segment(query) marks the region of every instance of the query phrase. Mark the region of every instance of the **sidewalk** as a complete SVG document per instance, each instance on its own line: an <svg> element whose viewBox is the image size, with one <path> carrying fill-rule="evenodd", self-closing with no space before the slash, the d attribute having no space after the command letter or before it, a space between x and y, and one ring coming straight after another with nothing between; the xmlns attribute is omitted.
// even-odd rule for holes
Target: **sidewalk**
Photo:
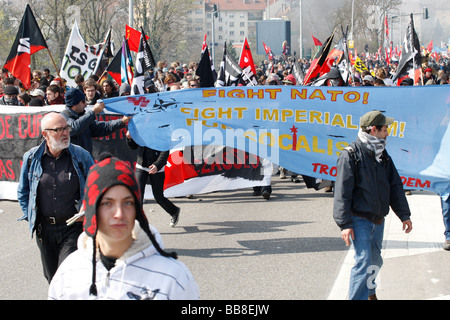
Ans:
<svg viewBox="0 0 450 320"><path fill-rule="evenodd" d="M442 215L439 197L435 194L423 191L414 191L407 198L412 215L413 229L410 234L405 234L402 230L402 223L392 211L386 218L383 248L382 252L384 264L377 278L377 295L380 300L415 300L438 299L450 300L450 279L448 272L450 257L450 253L442 249L444 240ZM353 257L354 251L351 246L328 298L332 300L343 300L347 299L350 272L354 262Z"/></svg>

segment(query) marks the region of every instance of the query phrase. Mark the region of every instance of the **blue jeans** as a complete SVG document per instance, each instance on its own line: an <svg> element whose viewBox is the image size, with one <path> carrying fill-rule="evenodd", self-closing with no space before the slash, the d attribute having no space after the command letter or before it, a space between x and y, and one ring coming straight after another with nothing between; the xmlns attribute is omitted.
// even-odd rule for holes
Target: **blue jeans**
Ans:
<svg viewBox="0 0 450 320"><path fill-rule="evenodd" d="M446 240L450 240L450 196L448 195L444 196L441 196L441 202L442 208L443 218L445 229L444 235L445 235Z"/></svg>
<svg viewBox="0 0 450 320"><path fill-rule="evenodd" d="M375 279L383 263L383 260L381 256L381 249L383 240L384 226L384 221L380 224L377 225L364 218L356 217L352 217L354 236L353 244L355 252L355 264L351 271L349 291L349 300L367 300L369 296L375 294L376 285L375 283Z"/></svg>

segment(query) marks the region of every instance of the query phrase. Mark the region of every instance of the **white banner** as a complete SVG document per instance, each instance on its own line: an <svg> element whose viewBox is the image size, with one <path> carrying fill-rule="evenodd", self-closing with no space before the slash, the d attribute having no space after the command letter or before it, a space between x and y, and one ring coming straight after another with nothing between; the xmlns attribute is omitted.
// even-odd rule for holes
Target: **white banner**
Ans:
<svg viewBox="0 0 450 320"><path fill-rule="evenodd" d="M90 76L95 68L98 58L98 54L101 50L101 43L94 46L88 46L85 42L81 35L75 20L62 63L60 73L61 77L67 81L67 85L71 87L76 87L75 78L79 73L86 79Z"/></svg>

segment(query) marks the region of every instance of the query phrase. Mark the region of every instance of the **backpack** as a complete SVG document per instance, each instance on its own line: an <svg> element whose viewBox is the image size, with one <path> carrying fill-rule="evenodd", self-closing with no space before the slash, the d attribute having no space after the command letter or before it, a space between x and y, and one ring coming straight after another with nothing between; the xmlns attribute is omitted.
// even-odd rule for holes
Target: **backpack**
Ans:
<svg viewBox="0 0 450 320"><path fill-rule="evenodd" d="M344 150L347 150L351 159L353 160L355 168L354 167L354 172L355 180L358 180L358 165L360 161L360 160L357 155L355 148L355 144L353 143L344 148Z"/></svg>

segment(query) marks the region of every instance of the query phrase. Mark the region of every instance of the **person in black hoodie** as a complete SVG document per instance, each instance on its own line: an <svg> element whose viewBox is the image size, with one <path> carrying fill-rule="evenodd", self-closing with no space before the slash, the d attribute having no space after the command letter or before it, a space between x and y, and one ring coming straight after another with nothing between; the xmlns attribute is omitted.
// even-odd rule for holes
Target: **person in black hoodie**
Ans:
<svg viewBox="0 0 450 320"><path fill-rule="evenodd" d="M143 146L138 145L131 137L131 136L128 130L126 134L127 140L127 144L131 149L138 150L137 160L135 173L141 190L141 201L143 204L146 183L149 178L153 194L155 200L171 217L170 226L175 227L179 220L180 208L176 206L168 199L164 195L164 186L165 174L164 170L169 154L169 150L165 151L159 151Z"/></svg>

